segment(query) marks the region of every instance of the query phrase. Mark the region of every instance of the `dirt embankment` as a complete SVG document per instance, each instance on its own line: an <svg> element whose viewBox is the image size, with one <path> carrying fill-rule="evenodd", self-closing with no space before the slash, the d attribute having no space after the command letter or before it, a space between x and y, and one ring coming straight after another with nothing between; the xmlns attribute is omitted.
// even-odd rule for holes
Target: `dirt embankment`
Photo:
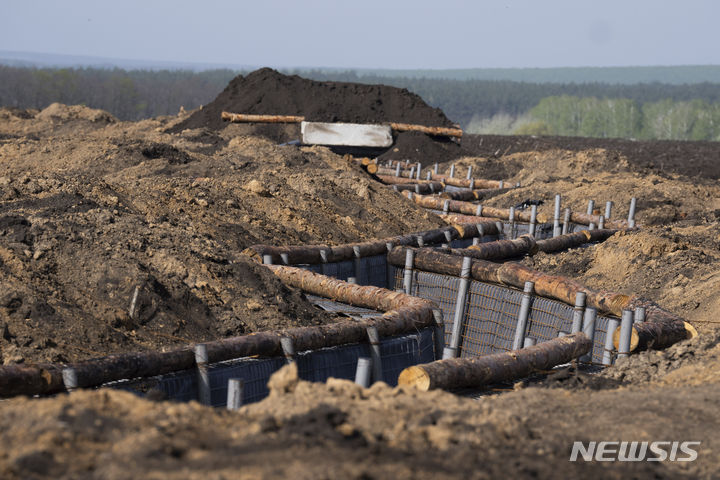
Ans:
<svg viewBox="0 0 720 480"><path fill-rule="evenodd" d="M308 304L299 292L288 289L262 268L238 254L254 243L290 244L319 243L336 244L408 233L437 227L443 223L372 180L355 165L323 148L280 147L258 137L238 137L227 141L198 130L175 136L161 132L174 117L133 123L118 123L95 111L57 105L23 118L7 110L0 120L0 130L7 136L0 144L0 277L4 288L0 300L0 353L4 362L73 360L111 353L199 341L290 325L308 325L332 320ZM128 313L136 287L139 294L133 316Z"/></svg>
<svg viewBox="0 0 720 480"><path fill-rule="evenodd" d="M719 462L717 437L720 388L716 382L693 385L658 383L596 391L530 388L473 400L438 391L423 393L377 384L365 390L348 381L332 380L323 385L299 381L289 366L270 379L271 396L234 414L191 404L152 403L127 393L110 391L80 392L45 400L16 399L0 404L0 441L7 446L0 454L0 471L4 478L87 476L95 478L241 478L529 478L555 478L560 470L566 476L589 478L711 478ZM568 462L574 441L657 441L701 441L696 462Z"/></svg>

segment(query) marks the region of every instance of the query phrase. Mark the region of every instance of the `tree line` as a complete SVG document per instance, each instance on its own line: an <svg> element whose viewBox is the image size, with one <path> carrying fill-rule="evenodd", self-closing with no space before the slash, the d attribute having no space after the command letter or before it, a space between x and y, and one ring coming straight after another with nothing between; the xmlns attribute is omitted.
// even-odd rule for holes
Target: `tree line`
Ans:
<svg viewBox="0 0 720 480"><path fill-rule="evenodd" d="M658 83L621 85L604 83L536 83L501 80L455 80L449 79L384 76L372 74L359 74L355 71L331 72L320 70L285 71L318 80L380 83L405 88L418 94L430 105L441 108L449 118L470 131L498 130L489 133L536 132L549 131L557 134L654 138L693 138L716 139L716 105L720 103L720 84L708 83L677 85ZM0 105L22 108L43 108L51 103L81 104L106 110L122 120L133 120L177 113L181 106L191 109L211 102L235 75L247 73L228 70L211 70L199 72L174 70L137 70L82 68L67 68L61 69L0 66Z"/></svg>

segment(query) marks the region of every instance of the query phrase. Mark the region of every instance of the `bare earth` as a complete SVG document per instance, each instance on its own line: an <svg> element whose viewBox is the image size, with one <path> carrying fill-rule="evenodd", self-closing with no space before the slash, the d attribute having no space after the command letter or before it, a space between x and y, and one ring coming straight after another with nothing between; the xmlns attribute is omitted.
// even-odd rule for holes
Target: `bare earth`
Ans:
<svg viewBox="0 0 720 480"><path fill-rule="evenodd" d="M507 207L528 199L544 199L543 211L551 215L554 193L563 193L563 204L584 212L589 198L602 210L607 199L615 202L614 217L626 217L630 197L637 196L639 231L614 236L603 244L553 255L540 254L522 261L540 270L574 277L594 287L641 294L691 321L702 335L664 351L640 353L594 377L570 372L535 383L522 382L474 400L443 392L420 393L377 384L366 391L345 380L316 385L298 380L290 368L273 377L271 397L230 414L194 404L154 402L116 391L83 391L47 399L11 399L0 404L0 478L483 478L512 477L555 478L714 478L720 468L720 353L716 293L720 279L720 188L713 182L649 168L639 172L632 158L604 148L578 150L549 149L489 157L468 157L459 161L458 175L470 164L478 176L522 183L521 188L489 200L487 204ZM0 109L0 351L4 362L60 361L208 339L281 326L333 321L259 267L243 259L239 251L252 244L342 243L435 228L443 222L375 182L353 164L323 148L281 147L255 136L236 136L239 130L162 132L185 117L162 118L133 123L117 122L104 112L55 105L38 114ZM571 444L575 441L701 441L696 462L569 463ZM139 313L133 319L126 312L136 285L141 291Z"/></svg>

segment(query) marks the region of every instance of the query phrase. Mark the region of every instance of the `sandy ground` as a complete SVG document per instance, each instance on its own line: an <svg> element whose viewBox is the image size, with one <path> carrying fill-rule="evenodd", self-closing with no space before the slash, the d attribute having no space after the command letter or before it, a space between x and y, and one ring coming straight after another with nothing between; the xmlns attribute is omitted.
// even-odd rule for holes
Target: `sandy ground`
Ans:
<svg viewBox="0 0 720 480"><path fill-rule="evenodd" d="M459 174L471 163L477 175L519 182L525 186L489 200L487 204L507 207L528 199L544 200L543 211L551 213L554 193L562 193L564 205L584 211L590 198L602 209L606 200L615 201L615 217L625 217L630 197L637 196L640 231L616 235L603 244L553 255L538 255L523 261L543 271L576 277L590 286L641 294L694 323L702 335L664 351L640 353L594 377L570 371L536 383L520 382L475 400L443 392L420 393L377 384L366 391L344 380L315 385L298 380L291 369L281 371L272 381L270 398L232 413L190 404L148 401L120 391L83 391L48 399L11 399L0 404L0 476L4 478L495 478L499 477L538 478L714 478L719 468L720 333L716 327L720 191L712 182L651 168L639 172L633 159L604 148L577 151L554 149L491 157L469 157L459 162ZM369 179L351 163L323 148L278 147L267 139L198 130L171 135L162 132L180 117L121 124L100 112L57 106L34 119L5 109L0 113L0 184L3 208L0 223L0 275L4 289L0 304L1 350L5 362L74 359L104 352L153 347L283 325L333 321L310 307L299 293L287 290L260 268L240 259L239 251L252 243L346 242L437 227L441 221ZM696 462L568 462L572 441L701 441ZM126 315L130 294L140 284L143 306L135 319Z"/></svg>

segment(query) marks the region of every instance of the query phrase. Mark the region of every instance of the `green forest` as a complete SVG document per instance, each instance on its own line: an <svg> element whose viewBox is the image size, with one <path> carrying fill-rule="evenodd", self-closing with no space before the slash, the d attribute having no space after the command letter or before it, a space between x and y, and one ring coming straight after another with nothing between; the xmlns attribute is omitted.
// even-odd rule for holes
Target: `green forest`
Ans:
<svg viewBox="0 0 720 480"><path fill-rule="evenodd" d="M555 135L657 139L720 140L720 83L673 84L669 83L537 83L506 80L454 79L411 76L387 76L351 71L303 70L286 72L320 80L380 83L406 88L418 94L429 104L443 109L447 116L471 133ZM81 104L106 110L122 120L135 120L161 115L176 114L182 106L188 110L211 102L235 75L247 73L228 70L211 70L199 72L176 70L135 70L84 68L67 68L61 69L0 66L0 105L21 108L43 108L51 103Z"/></svg>

